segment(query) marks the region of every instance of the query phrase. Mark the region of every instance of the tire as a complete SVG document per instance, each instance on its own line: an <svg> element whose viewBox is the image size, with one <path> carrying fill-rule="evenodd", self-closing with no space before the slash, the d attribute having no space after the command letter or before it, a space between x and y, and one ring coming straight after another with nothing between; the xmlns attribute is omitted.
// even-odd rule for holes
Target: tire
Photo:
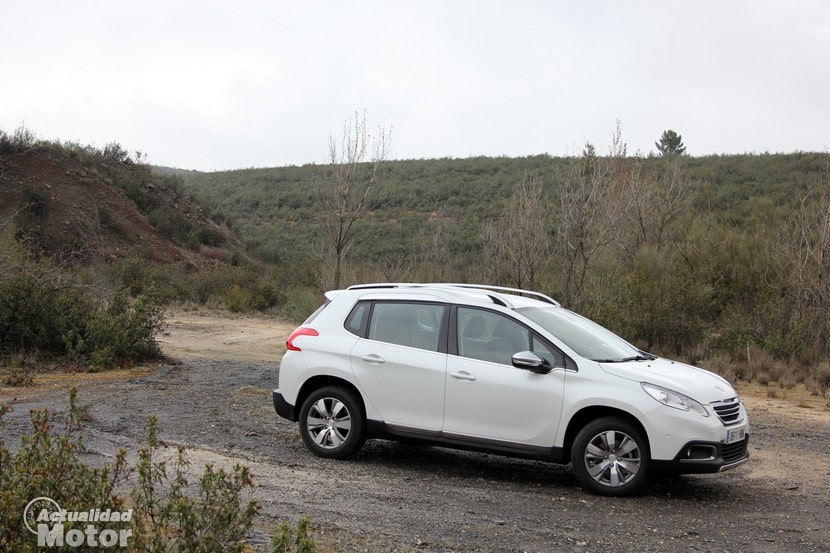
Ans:
<svg viewBox="0 0 830 553"><path fill-rule="evenodd" d="M639 426L625 419L617 417L603 417L590 422L580 430L574 440L571 451L571 458L574 474L584 489L597 494L609 496L624 496L633 495L641 491L648 479L650 468L650 453L647 439Z"/></svg>
<svg viewBox="0 0 830 553"><path fill-rule="evenodd" d="M366 423L361 404L353 392L339 386L327 386L311 393L304 401L300 411L299 428L302 439L306 447L315 454L323 458L343 459L357 452L364 445Z"/></svg>

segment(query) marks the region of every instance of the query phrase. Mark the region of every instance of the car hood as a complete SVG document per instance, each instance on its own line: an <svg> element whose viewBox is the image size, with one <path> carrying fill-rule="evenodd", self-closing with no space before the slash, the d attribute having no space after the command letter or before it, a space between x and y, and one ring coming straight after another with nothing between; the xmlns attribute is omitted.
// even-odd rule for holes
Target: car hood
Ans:
<svg viewBox="0 0 830 553"><path fill-rule="evenodd" d="M598 363L602 369L609 374L635 381L652 383L684 394L702 403L709 403L734 397L738 394L729 382L710 371L666 359L659 358L654 360L644 361L634 361L619 363Z"/></svg>

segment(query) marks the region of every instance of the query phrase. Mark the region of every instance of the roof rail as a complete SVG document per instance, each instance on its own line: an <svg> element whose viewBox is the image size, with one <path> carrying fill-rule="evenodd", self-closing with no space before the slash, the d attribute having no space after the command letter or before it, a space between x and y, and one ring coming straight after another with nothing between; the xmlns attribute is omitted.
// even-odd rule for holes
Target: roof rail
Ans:
<svg viewBox="0 0 830 553"><path fill-rule="evenodd" d="M511 293L511 294L528 296L559 307L560 303L545 294L533 291L515 288L476 284L450 283L375 283L373 284L362 284L350 286L348 289L372 289L393 288L416 287L463 288L501 293ZM487 294L495 303L503 305L509 305L508 301L497 294L493 295Z"/></svg>

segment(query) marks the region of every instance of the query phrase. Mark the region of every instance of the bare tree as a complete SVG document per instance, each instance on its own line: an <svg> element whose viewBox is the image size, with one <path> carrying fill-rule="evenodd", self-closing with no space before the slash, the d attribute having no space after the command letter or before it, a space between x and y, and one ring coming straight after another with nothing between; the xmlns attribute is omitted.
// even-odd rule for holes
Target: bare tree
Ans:
<svg viewBox="0 0 830 553"><path fill-rule="evenodd" d="M449 216L442 211L425 226L420 227L415 237L413 246L416 252L416 279L425 282L442 282L459 280L451 277L452 271L452 254L448 245L448 237L451 233Z"/></svg>
<svg viewBox="0 0 830 553"><path fill-rule="evenodd" d="M798 215L790 226L790 241L784 241L785 257L789 262L787 272L794 297L795 314L802 320L823 340L829 338L830 328L827 315L830 308L830 186L825 186L811 191L801 199Z"/></svg>
<svg viewBox="0 0 830 553"><path fill-rule="evenodd" d="M582 158L561 183L560 200L557 212L556 236L559 248L562 252L563 299L565 303L578 308L583 300L583 292L587 274L597 261L600 254L617 238L624 211L616 201L615 182L625 166L626 146L620 141L619 123L609 158L596 158L593 146L587 144Z"/></svg>
<svg viewBox="0 0 830 553"><path fill-rule="evenodd" d="M648 245L660 251L672 243L672 230L691 200L692 188L689 178L682 168L679 156L667 156L660 160L661 165L656 172L646 172L642 158L637 157L628 159L624 169L617 174L615 200L623 218L617 243L629 265L641 246Z"/></svg>
<svg viewBox="0 0 830 553"><path fill-rule="evenodd" d="M355 223L367 215L367 205L379 186L382 162L388 157L391 146L391 130L380 126L376 135L372 137L367 129L365 111L362 116L357 112L344 123L343 133L338 137L329 136L329 156L330 170L321 184L318 213L326 238L322 257L330 259L334 266L333 285L339 289L341 282L343 261L354 237Z"/></svg>
<svg viewBox="0 0 830 553"><path fill-rule="evenodd" d="M548 231L550 225L547 205L541 181L537 178L525 174L519 184L513 191L507 202L501 219L486 226L483 235L485 255L490 259L487 265L492 272L491 277L497 282L505 281L520 288L526 287L535 288L538 278L550 259L551 247Z"/></svg>

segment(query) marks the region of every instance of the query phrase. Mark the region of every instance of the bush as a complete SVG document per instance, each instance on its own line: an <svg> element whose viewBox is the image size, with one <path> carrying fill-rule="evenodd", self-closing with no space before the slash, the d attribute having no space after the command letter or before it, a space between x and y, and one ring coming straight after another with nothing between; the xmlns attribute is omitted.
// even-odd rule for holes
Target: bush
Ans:
<svg viewBox="0 0 830 553"><path fill-rule="evenodd" d="M9 277L0 283L0 352L9 353L20 351L37 351L48 354L62 355L66 352L63 337L73 330L80 335L86 334L86 324L96 309L88 297L78 289L57 287L26 274Z"/></svg>
<svg viewBox="0 0 830 553"><path fill-rule="evenodd" d="M249 309L251 303L252 295L248 290L244 289L238 284L234 284L231 288L227 290L223 297L223 301L225 305L230 311L238 313Z"/></svg>
<svg viewBox="0 0 830 553"><path fill-rule="evenodd" d="M167 267L150 263L145 259L138 257L130 257L119 262L113 266L113 277L116 282L127 288L131 295L136 296L148 293L151 289L159 300L195 301L198 295L194 290L192 277Z"/></svg>
<svg viewBox="0 0 830 553"><path fill-rule="evenodd" d="M287 521L283 521L280 527L273 533L271 541L271 553L313 553L316 549L316 542L307 536L308 528L310 521L308 517L302 517L297 524L296 528L292 528Z"/></svg>
<svg viewBox="0 0 830 553"><path fill-rule="evenodd" d="M102 306L85 292L74 287L60 287L30 275L23 274L0 280L0 353L9 354L24 352L33 352L80 362L88 359L94 368L110 368L127 363L157 358L162 354L154 337L163 322L162 309L150 294L143 294L131 303L123 293L116 294L106 306Z"/></svg>
<svg viewBox="0 0 830 553"><path fill-rule="evenodd" d="M127 545L130 551L149 552L186 551L198 553L241 552L247 550L243 540L251 531L260 506L244 497L254 488L247 466L236 465L231 473L206 465L198 484L198 496L186 495L189 483L184 471L189 464L181 446L171 466L157 458L161 448L156 418L148 419L136 466L132 469L126 464L127 451L119 450L113 463L96 469L84 465L78 457L84 451L81 433L81 414L76 402L76 390L72 389L69 396L69 408L63 419L63 432L55 432L55 416L46 409L31 412L32 432L21 437L16 453L10 452L0 434L0 551L37 551L36 539L26 527L22 516L28 503L36 497L49 497L69 511L96 509L126 512L127 500L116 493L134 472L137 478L129 494L132 511ZM295 531L285 522L275 531L272 540L272 551L312 553L316 544L307 535L309 520L302 518ZM64 530L81 529L82 522L66 522ZM7 405L0 405L0 422L9 409ZM124 523L108 522L107 528ZM98 549L81 547L80 551Z"/></svg>
<svg viewBox="0 0 830 553"><path fill-rule="evenodd" d="M72 389L69 396L69 408L63 419L63 431L57 434L54 429L54 416L46 409L31 412L32 434L22 436L16 454L11 454L0 436L0 551L35 551L36 541L25 525L22 516L26 506L33 498L45 496L54 500L64 508L80 510L87 506L102 509L123 510L124 501L115 494L115 485L126 473L125 451L121 450L117 455L114 463L99 469L90 468L78 460L78 454L84 451L80 433L80 412L76 403L76 391ZM66 530L79 527L81 523L69 522L65 524ZM0 405L0 419L9 410L8 406Z"/></svg>
<svg viewBox="0 0 830 553"><path fill-rule="evenodd" d="M34 132L29 129L24 125L21 125L10 135L0 129L0 154L6 154L23 152L33 147L37 142L37 138Z"/></svg>
<svg viewBox="0 0 830 553"><path fill-rule="evenodd" d="M288 291L288 297L282 311L283 315L293 322L300 324L310 315L320 306L321 302L319 293L313 289L305 287L296 287Z"/></svg>
<svg viewBox="0 0 830 553"><path fill-rule="evenodd" d="M199 483L199 499L185 495L188 484L184 471L188 465L183 448L179 447L170 474L166 462L154 460L160 446L156 417L150 417L145 429L145 443L138 453L137 482L131 494L135 509L133 528L134 542L130 545L134 551L159 552L169 551L216 552L244 552L243 538L250 532L259 507L255 501L243 501L242 495L254 487L247 466L236 465L231 475L221 469L217 470L207 464Z"/></svg>
<svg viewBox="0 0 830 553"><path fill-rule="evenodd" d="M0 379L0 383L4 386L16 387L31 386L33 383L33 377L31 373L27 371L22 367L13 367Z"/></svg>
<svg viewBox="0 0 830 553"><path fill-rule="evenodd" d="M162 355L154 336L163 323L163 312L161 307L146 295L140 295L131 305L124 294L117 294L106 309L99 311L89 323L83 346L90 354L90 359L93 367L110 368L126 362L158 358Z"/></svg>

